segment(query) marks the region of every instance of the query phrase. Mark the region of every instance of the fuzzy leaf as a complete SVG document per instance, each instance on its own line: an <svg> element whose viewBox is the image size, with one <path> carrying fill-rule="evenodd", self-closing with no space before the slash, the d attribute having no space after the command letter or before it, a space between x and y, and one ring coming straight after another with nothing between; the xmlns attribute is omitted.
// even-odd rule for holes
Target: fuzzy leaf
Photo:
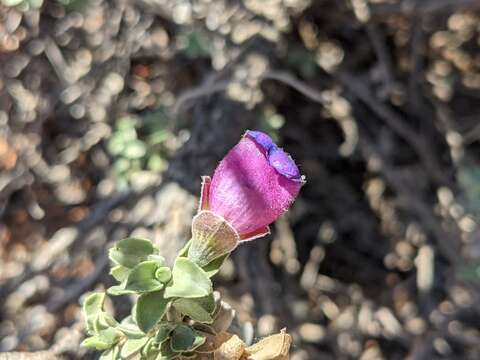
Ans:
<svg viewBox="0 0 480 360"><path fill-rule="evenodd" d="M172 350L170 341L165 341L167 342L162 343L160 348L160 352L155 360L171 360L177 358L182 354L178 353L177 353Z"/></svg>
<svg viewBox="0 0 480 360"><path fill-rule="evenodd" d="M147 359L157 355L158 351L158 350L155 345L154 339L153 337L149 337L146 343L142 349L141 351L142 359L147 358Z"/></svg>
<svg viewBox="0 0 480 360"><path fill-rule="evenodd" d="M155 342L159 344L161 344L166 341L169 337L172 331L175 327L176 325L172 323L161 323L155 338Z"/></svg>
<svg viewBox="0 0 480 360"><path fill-rule="evenodd" d="M122 265L128 268L132 268L142 261L146 259L149 255L154 253L155 249L150 241L145 239L135 238L128 238L121 240L111 249L110 248L109 256L112 261L118 265Z"/></svg>
<svg viewBox="0 0 480 360"><path fill-rule="evenodd" d="M93 315L97 314L103 311L103 306L105 299L105 293L101 292L103 293L93 293L87 296L83 304L83 310L85 314L87 317Z"/></svg>
<svg viewBox="0 0 480 360"><path fill-rule="evenodd" d="M94 314L93 328L95 333L99 333L104 330L115 327L119 324L117 322L113 317L113 316L105 312L101 312L95 315Z"/></svg>
<svg viewBox="0 0 480 360"><path fill-rule="evenodd" d="M97 335L86 338L80 345L86 347L94 348L98 350L104 350L108 349L114 345L118 340L121 335L118 331L112 328L108 328L99 332Z"/></svg>
<svg viewBox="0 0 480 360"><path fill-rule="evenodd" d="M6 6L10 6L8 7L15 6L16 6L22 3L24 1L22 0L2 0L2 3Z"/></svg>
<svg viewBox="0 0 480 360"><path fill-rule="evenodd" d="M110 271L110 275L112 275L117 281L122 282L127 278L130 271L130 269L125 267L121 265L117 265L117 266L112 267Z"/></svg>
<svg viewBox="0 0 480 360"><path fill-rule="evenodd" d="M109 295L115 296L124 295L133 294L136 292L134 291L125 289L126 283L126 281L125 281L121 283L121 284L113 286L112 286L106 290Z"/></svg>
<svg viewBox="0 0 480 360"><path fill-rule="evenodd" d="M105 299L105 293L91 293L85 300L83 304L83 310L86 321L87 333L91 335L95 334L99 331L115 325L116 323L112 316L108 314L103 311L103 306Z"/></svg>
<svg viewBox="0 0 480 360"><path fill-rule="evenodd" d="M165 297L169 298L173 297L192 298L204 297L212 293L212 284L207 274L197 265L188 259L186 258L179 257L175 262L172 273L173 280L172 285L166 288L165 293Z"/></svg>
<svg viewBox="0 0 480 360"><path fill-rule="evenodd" d="M122 320L122 323L116 327L119 330L127 336L128 338L133 339L138 339L144 337L145 335L139 328L136 324L130 323L124 323Z"/></svg>
<svg viewBox="0 0 480 360"><path fill-rule="evenodd" d="M118 358L119 350L118 346L116 346L112 348L103 352L100 357L99 360L115 360Z"/></svg>
<svg viewBox="0 0 480 360"><path fill-rule="evenodd" d="M110 348L112 344L106 342L102 339L97 336L90 336L92 337L85 338L80 345L83 347L91 348L95 348L97 350L105 350Z"/></svg>
<svg viewBox="0 0 480 360"><path fill-rule="evenodd" d="M121 357L126 358L128 358L133 355L137 353L141 350L148 340L150 338L146 337L142 337L144 338L136 339L127 339L127 340L123 345L120 352Z"/></svg>
<svg viewBox="0 0 480 360"><path fill-rule="evenodd" d="M191 351L202 345L206 341L205 337L201 336L188 326L184 325L178 325L173 331L171 337L171 347L174 352L178 352Z"/></svg>
<svg viewBox="0 0 480 360"><path fill-rule="evenodd" d="M136 314L135 316L139 329L146 333L151 330L164 315L167 309L167 306L170 300L165 298L164 297L164 291L157 291L155 292L149 293L141 295L138 300L135 312Z"/></svg>
<svg viewBox="0 0 480 360"><path fill-rule="evenodd" d="M140 292L150 292L160 290L165 286L159 281L155 277L155 273L157 269L157 265L155 261L144 261L135 266L128 276L127 281L125 286L125 290L130 290Z"/></svg>
<svg viewBox="0 0 480 360"><path fill-rule="evenodd" d="M146 155L146 150L147 152L146 146L142 141L138 140L132 140L126 144L122 152L123 156L129 159L139 159Z"/></svg>
<svg viewBox="0 0 480 360"><path fill-rule="evenodd" d="M166 266L166 261L164 257L160 255L154 254L152 254L147 257L147 260L155 261L157 263L158 267L162 267Z"/></svg>
<svg viewBox="0 0 480 360"><path fill-rule="evenodd" d="M193 320L204 323L209 324L213 323L213 319L211 315L215 308L215 303L213 299L213 295L202 298L194 299L186 299L184 298L176 300L173 304L175 308L183 314L189 316Z"/></svg>

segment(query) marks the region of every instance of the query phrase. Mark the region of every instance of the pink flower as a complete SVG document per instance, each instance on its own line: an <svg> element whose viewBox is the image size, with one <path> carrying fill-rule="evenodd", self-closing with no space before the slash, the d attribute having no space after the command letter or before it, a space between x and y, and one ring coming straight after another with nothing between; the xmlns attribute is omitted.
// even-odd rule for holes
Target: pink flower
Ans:
<svg viewBox="0 0 480 360"><path fill-rule="evenodd" d="M242 241L249 240L263 236L269 233L268 225L275 221L282 213L286 211L295 199L301 187L305 181L292 158L275 144L269 136L259 131L248 131L237 145L233 147L217 167L211 180L208 176L203 178L202 191L200 210L208 210L215 214L224 218L238 234Z"/></svg>

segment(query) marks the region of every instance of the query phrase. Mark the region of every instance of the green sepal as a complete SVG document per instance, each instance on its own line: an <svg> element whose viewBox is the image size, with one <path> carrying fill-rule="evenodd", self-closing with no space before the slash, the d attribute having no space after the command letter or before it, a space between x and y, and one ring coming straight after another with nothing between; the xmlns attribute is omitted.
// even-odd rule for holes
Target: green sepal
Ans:
<svg viewBox="0 0 480 360"><path fill-rule="evenodd" d="M149 255L154 254L156 250L150 240L137 238L128 238L118 241L115 246L109 250L109 257L116 265L120 265L124 266L128 268L133 268L140 262L146 259Z"/></svg>
<svg viewBox="0 0 480 360"><path fill-rule="evenodd" d="M165 297L169 298L173 297L186 298L197 298L206 296L212 293L212 284L207 274L197 265L188 259L182 257L178 257L175 262L172 273L172 284L165 289Z"/></svg>
<svg viewBox="0 0 480 360"><path fill-rule="evenodd" d="M144 338L134 339L127 339L127 341L123 344L121 349L120 354L122 358L128 358L133 355L139 352L143 347L149 339L148 337L142 337Z"/></svg>
<svg viewBox="0 0 480 360"><path fill-rule="evenodd" d="M218 273L221 267L227 258L229 257L230 253L221 256L215 259L208 264L206 265L202 268L210 278L214 276L214 275Z"/></svg>
<svg viewBox="0 0 480 360"><path fill-rule="evenodd" d="M227 253L215 259L206 265L201 268L207 273L207 274L210 278L217 274L226 259L229 257L230 253ZM180 251L178 257L181 258L186 258L188 257L188 253L192 240L190 239L184 246Z"/></svg>
<svg viewBox="0 0 480 360"><path fill-rule="evenodd" d="M170 302L170 299L165 299L163 291L157 291L155 292L147 293L140 296L138 300L136 308L135 319L138 325L139 329L146 333L152 329L162 318L165 314L167 310L168 303Z"/></svg>
<svg viewBox="0 0 480 360"><path fill-rule="evenodd" d="M178 257L188 257L188 251L190 247L192 240L190 239L179 252Z"/></svg>
<svg viewBox="0 0 480 360"><path fill-rule="evenodd" d="M125 286L125 290L129 290L137 292L149 292L161 290L165 285L155 278L155 274L157 269L157 262L149 260L151 261L145 261L140 263L133 268L128 277Z"/></svg>
<svg viewBox="0 0 480 360"><path fill-rule="evenodd" d="M200 335L188 326L184 325L178 325L173 331L171 337L171 341L170 345L172 350L175 352L179 352L192 351L202 345L206 340L206 338Z"/></svg>

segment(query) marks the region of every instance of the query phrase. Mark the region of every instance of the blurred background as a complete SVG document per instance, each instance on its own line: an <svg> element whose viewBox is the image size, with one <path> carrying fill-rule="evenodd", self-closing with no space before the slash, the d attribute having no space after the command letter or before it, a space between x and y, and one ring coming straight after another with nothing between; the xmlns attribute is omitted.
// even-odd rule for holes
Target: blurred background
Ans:
<svg viewBox="0 0 480 360"><path fill-rule="evenodd" d="M79 303L86 292L112 286L106 251L113 242L131 234L152 238L170 260L189 237L189 226L197 205L201 175L207 175L247 128L266 131L295 158L308 180L293 208L272 227L273 235L238 248L216 279L216 285L238 313L233 329L249 342L286 327L294 339L291 359L480 359L480 121L480 2L469 0L0 0L0 352L48 350L67 359L98 359L98 354L78 347L84 335ZM120 319L128 313L132 302L123 296L106 304Z"/></svg>

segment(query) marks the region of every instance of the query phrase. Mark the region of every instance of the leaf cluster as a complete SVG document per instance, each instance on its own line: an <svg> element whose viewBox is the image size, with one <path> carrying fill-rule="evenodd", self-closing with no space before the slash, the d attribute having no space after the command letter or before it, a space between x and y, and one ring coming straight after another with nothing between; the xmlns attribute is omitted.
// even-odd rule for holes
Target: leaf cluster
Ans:
<svg viewBox="0 0 480 360"><path fill-rule="evenodd" d="M82 345L104 351L100 359L144 359L161 360L195 358L200 353L206 354L214 351L205 345L207 337L215 336L218 331L224 331L229 324L218 324L225 321L222 311L222 303L218 294L213 292L211 278L218 270L227 256L216 259L202 268L186 257L189 244L183 249L170 269L156 247L149 240L138 238L129 238L119 241L109 252L109 257L112 263L110 273L119 283L106 291L111 296L134 295L138 297L130 315L119 323L103 308L107 293L91 293L84 301L83 309L87 324L88 337L83 341Z"/></svg>

